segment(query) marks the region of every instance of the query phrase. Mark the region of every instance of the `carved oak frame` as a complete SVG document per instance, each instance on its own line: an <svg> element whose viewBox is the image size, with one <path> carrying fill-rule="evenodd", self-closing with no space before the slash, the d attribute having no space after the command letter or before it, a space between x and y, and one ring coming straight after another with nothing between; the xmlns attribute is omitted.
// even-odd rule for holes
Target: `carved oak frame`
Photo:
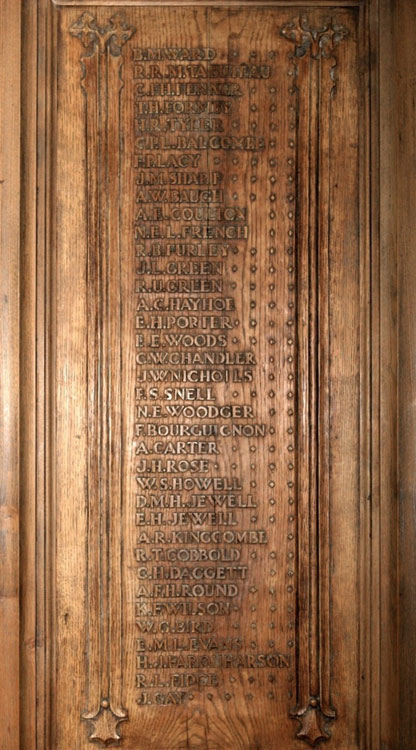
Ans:
<svg viewBox="0 0 416 750"><path fill-rule="evenodd" d="M413 322L413 277L416 273L416 251L409 240L415 219L407 200L416 179L406 163L416 144L403 80L410 79L415 55L411 45L416 27L410 0L403 0L399 9L391 0L304 1L301 8L351 6L360 7L360 41L363 57L363 86L361 146L368 158L362 162L361 193L365 198L362 208L362 243L371 249L371 264L362 263L363 311L369 325L361 346L367 365L363 373L362 394L363 433L362 450L362 536L362 640L360 736L363 750L410 749L415 730L414 691L410 673L416 656L414 590L415 571L412 494L415 481L415 464L411 447L416 435L416 418L407 405L414 400L412 361L416 344ZM54 106L53 63L54 33L53 16L57 6L75 4L70 0L3 0L0 10L5 29L0 52L6 97L1 130L3 152L12 155L3 175L4 228L7 245L2 256L2 283L3 357L1 398L2 429L3 497L0 516L4 543L4 573L1 586L1 627L5 667L10 677L1 690L3 749L29 748L37 735L39 750L48 750L50 696L47 677L53 655L45 646L53 629L48 602L52 574L46 550L53 541L53 519L47 511L51 492L47 458L53 435L49 417L54 307L45 301L53 297L53 260L45 254L55 227L47 207L53 190L51 114ZM328 65L332 75L335 46L345 38L338 28L309 30L297 2L270 0L261 4L291 7L300 25L281 31L292 44L294 64ZM302 670L300 699L294 713L303 720L303 732L316 731L318 740L327 736L326 719L334 719L328 689L314 668ZM318 625L306 613L305 626L310 622L325 662L325 645L319 642ZM325 596L325 579L315 579L315 596ZM121 705L111 707L119 721L125 718ZM108 708L104 693L94 715ZM111 5L110 0L94 0L88 5ZM398 594L400 576L402 600L399 619ZM227 0L224 5L243 4L243 0ZM125 0L124 5L139 5L141 0ZM371 288L371 311L367 308L368 292ZM401 506L397 505L398 485L402 496ZM407 134L408 144L398 139Z"/></svg>

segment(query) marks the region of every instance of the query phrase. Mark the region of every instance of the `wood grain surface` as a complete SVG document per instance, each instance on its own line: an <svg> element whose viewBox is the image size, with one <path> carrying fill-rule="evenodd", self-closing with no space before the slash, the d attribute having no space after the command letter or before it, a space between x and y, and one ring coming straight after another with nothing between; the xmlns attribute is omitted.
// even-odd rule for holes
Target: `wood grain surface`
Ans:
<svg viewBox="0 0 416 750"><path fill-rule="evenodd" d="M263 9L128 9L113 22L104 8L87 15L67 10L57 18L56 189L56 363L54 456L56 497L56 675L53 692L56 746L108 732L108 741L122 733L124 747L167 748L194 747L224 748L291 743L297 729L289 711L299 716L301 731L311 743L329 737L333 719L340 714L335 730L339 748L358 742L347 716L357 713L356 695L344 689L357 664L358 601L351 566L357 565L359 482L359 347L358 145L355 14L340 11L335 22L316 12L305 18ZM68 667L77 676L70 708L64 672ZM329 523L343 548L331 545ZM345 411L350 403L358 405L345 421ZM350 617L341 615L347 594ZM251 436L232 439L238 428Z"/></svg>
<svg viewBox="0 0 416 750"><path fill-rule="evenodd" d="M19 1L14 3L3 0L0 4L0 85L2 93L2 105L0 117L0 216L2 259L0 312L2 360L0 379L1 486L0 513L1 544L0 549L1 572L0 595L0 616L4 673L7 677L0 686L0 703L2 707L2 729L1 744L2 750L18 748L19 730L19 708L16 700L19 693L19 453L19 391L18 386L20 374L19 345L20 220L20 179L19 175L20 153L20 15L21 9ZM9 126L10 121L16 121L16 127L12 130ZM6 69L10 63L10 74Z"/></svg>
<svg viewBox="0 0 416 750"><path fill-rule="evenodd" d="M176 3L36 1L12 4L3 0L0 9L4 90L7 94L1 132L2 152L14 157L2 162L2 232L8 243L2 266L3 366L2 370L3 556L1 623L9 682L2 684L2 750L61 750L119 746L130 750L282 750L329 745L337 750L410 750L412 743L411 689L399 688L398 653L403 677L411 685L412 621L412 487L411 410L397 407L396 316L401 314L401 404L411 394L411 243L405 228L410 209L395 158L405 167L406 152L396 139L396 115L390 101L398 101L401 133L412 139L404 88L395 89L395 38L404 17L386 0L369 3ZM401 217L401 307L396 308L395 205ZM403 504L396 506L398 415L402 432ZM403 81L411 86L412 50L404 46ZM398 571L404 597L398 650ZM8 128L21 109L24 128ZM402 538L395 534L400 511Z"/></svg>

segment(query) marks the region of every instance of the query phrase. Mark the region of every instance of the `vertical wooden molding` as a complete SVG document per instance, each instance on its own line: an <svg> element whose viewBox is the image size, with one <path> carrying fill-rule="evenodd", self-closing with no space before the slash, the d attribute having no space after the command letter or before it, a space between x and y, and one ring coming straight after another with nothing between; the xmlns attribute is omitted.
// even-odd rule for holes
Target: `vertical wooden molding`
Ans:
<svg viewBox="0 0 416 750"><path fill-rule="evenodd" d="M36 383L41 374L41 369L36 344L36 306L37 262L36 249L37 218L36 214L37 192L36 146L38 137L37 118L39 103L37 99L38 71L35 63L37 52L37 5L23 0L22 5L22 127L21 146L22 152L21 221L20 346L25 365L20 374L20 420L21 442L20 491L21 504L20 515L20 537L21 669L20 702L21 706L20 731L20 747L30 747L36 734L39 705L36 698L38 655L44 643L41 630L37 625L36 597L37 547L36 521L38 485L40 478L36 472L37 444Z"/></svg>
<svg viewBox="0 0 416 750"><path fill-rule="evenodd" d="M399 464L399 581L400 603L399 632L399 663L400 677L399 694L400 750L410 750L415 747L416 737L416 512L416 329L415 325L416 307L416 223L415 202L416 180L416 123L415 112L416 90L416 52L415 43L416 25L415 6L413 0L402 0L391 5L393 27L396 98L390 104L388 112L396 112L396 202L396 231L399 303L398 310L398 330ZM385 189L385 201L389 195Z"/></svg>
<svg viewBox="0 0 416 750"><path fill-rule="evenodd" d="M122 705L121 584L120 564L121 544L119 520L121 511L121 453L120 402L121 374L115 363L121 359L114 354L120 351L120 247L119 204L109 198L120 193L120 96L123 85L121 71L123 63L122 48L135 31L120 15L113 15L107 25L100 27L91 13L85 12L68 30L85 47L81 58L83 90L85 94L87 188L88 294L88 408L89 414L88 455L88 487L89 509L88 532L88 576L89 698L90 710L82 715L93 727L88 739L114 744L120 740L119 725L129 717Z"/></svg>
<svg viewBox="0 0 416 750"><path fill-rule="evenodd" d="M52 649L53 627L41 625L50 617L48 566L53 562L53 544L49 543L47 502L42 497L54 459L46 459L48 436L44 425L53 309L45 302L51 248L48 207L54 205L47 156L54 116L49 68L54 40L49 29L51 6L83 6L83 0L24 0L23 43L28 58L23 68L26 134L23 139L25 213L20 215L19 160L20 126L20 0L0 0L0 214L2 239L2 366L0 372L2 499L0 504L1 555L0 628L4 679L0 688L1 750L55 746L52 736L54 717L47 704L54 687ZM415 123L412 116L415 18L412 0L367 0L361 4L363 38L371 31L371 307L372 367L363 377L372 379L372 476L366 507L362 509L368 525L360 527L361 548L369 547L364 563L369 593L363 592L360 722L357 731L361 750L412 750L415 733L415 485L414 332L415 249L413 223ZM300 627L296 638L300 660L297 674L297 700L293 715L302 724L298 736L312 746L327 740L334 714L330 698L329 644L322 641L316 602L325 616L325 597L328 595L328 561L322 558L329 498L319 492L319 463L311 465L312 450L319 453L319 391L325 405L325 341L315 342L310 362L306 342L324 327L325 243L312 238L321 230L327 197L320 195L318 209L316 180L305 182L309 152L324 171L329 168L322 143L311 131L311 144L300 131L312 106L322 139L328 133L326 119L336 85L342 86L342 71L335 66L339 37L331 18L332 29L301 16L286 26L284 35L291 45L292 103L296 103L299 259L312 251L310 268L299 264L299 352L309 374L299 388L299 428L302 418L312 416L310 432L300 430L299 455L307 458L298 472L299 513ZM119 722L126 718L116 682L122 668L114 665L120 654L120 639L99 631L100 607L119 607L119 601L97 600L98 582L108 569L109 556L99 555L99 523L105 526L100 510L108 513L119 501L117 493L91 497L90 549L98 551L90 561L89 633L91 644L89 709L90 739L107 745L119 744ZM111 94L112 131L106 130L98 146L99 117L103 117L103 90L93 100L85 88L85 114L95 111L88 140L89 273L93 298L118 249L117 241L95 272L94 264L116 230L110 228L108 205L99 175L117 180L118 146L109 154L103 142L113 142L118 125L119 88ZM121 53L108 61L106 31L92 18L77 23L75 32L83 47L84 73L107 69L109 63L120 87ZM105 302L101 297L99 311L93 302L89 311L90 384L97 386L97 368L92 365L99 346L93 323L102 321L103 357L111 335L117 337L117 319L108 324L101 317ZM23 513L20 719L19 717L19 480ZM97 396L90 403L91 439L117 417L106 404L106 422ZM400 504L396 505L396 421L400 417ZM38 402L34 429L28 395L30 376L37 385L32 402ZM399 644L396 629L399 608L397 587L397 545L400 545L400 624ZM307 472L318 465L314 494L306 495ZM93 238L95 210L105 223L105 234ZM37 594L32 593L26 573L36 562ZM25 526L32 511L38 519L38 537L34 551L33 526ZM111 383L99 386L116 396L117 373L108 373ZM19 265L19 218L24 224L22 254L28 257ZM107 480L117 487L118 466L105 470ZM90 471L99 471L98 453L90 452ZM114 18L106 27L118 52ZM26 440L20 465L16 437L19 434ZM21 319L20 339L25 365L19 371L19 314ZM397 348L400 350L399 404L397 404ZM117 549L116 528L104 542ZM27 613L37 607L36 631ZM117 4L112 0L93 0L88 5ZM323 346L323 364L311 382ZM100 661L105 641L115 644ZM399 256L399 298L397 302L397 254ZM313 313L303 329L304 311ZM396 535L396 512L400 516L400 534ZM363 277L363 304L369 305ZM126 5L146 4L137 0L126 0ZM33 312L33 285L38 296ZM32 150L29 182L28 152ZM312 281L323 273L319 287ZM325 461L326 445L322 444L322 463ZM316 613L309 623L310 607ZM156 4L168 4L170 0L157 0ZM19 313L18 293L23 295Z"/></svg>
<svg viewBox="0 0 416 750"><path fill-rule="evenodd" d="M291 91L296 100L297 122L296 136L297 186L298 344L298 460L297 483L299 518L298 550L299 600L297 705L290 715L301 722L297 737L313 747L331 737L329 725L337 717L330 696L330 621L329 520L330 505L329 488L329 258L330 165L331 145L331 104L336 92L338 79L336 47L349 36L349 30L331 17L318 22L303 14L282 26L280 34L294 46L289 56L292 80Z"/></svg>
<svg viewBox="0 0 416 750"><path fill-rule="evenodd" d="M371 675L370 680L360 680L358 707L359 747L379 749L377 730L379 723L378 709L374 709L372 698L374 689L375 707L379 705L377 698L378 665L376 648L372 652L373 634L377 635L376 616L372 608L372 597L378 588L373 579L380 574L376 562L378 553L376 535L372 535L372 525L375 519L373 512L375 505L372 495L376 496L379 492L371 472L377 473L376 445L379 434L378 423L378 379L379 375L378 318L378 286L375 280L378 272L378 250L375 232L371 230L371 196L376 192L370 189L371 139L370 92L370 9L368 4L360 9L358 31L358 45L365 53L365 64L362 71L361 81L359 142L360 166L359 174L360 270L361 323L360 328L360 544L360 660L359 669L361 675ZM379 611L379 603L375 601L375 612Z"/></svg>
<svg viewBox="0 0 416 750"><path fill-rule="evenodd" d="M0 522L0 630L3 678L0 687L0 750L16 750L20 747L19 682L19 496L20 489L19 476L19 430L20 408L19 327L20 323L19 300L20 268L20 180L21 34L21 0L0 0L0 89L2 98L0 120L0 221L1 243L1 291L0 305L1 327L0 410L0 451L1 473Z"/></svg>
<svg viewBox="0 0 416 750"><path fill-rule="evenodd" d="M401 27L397 38L394 24L396 4L393 0L370 0L365 7L365 24L369 40L368 78L370 86L369 140L368 199L370 214L371 333L371 366L368 376L370 382L372 433L370 437L371 483L366 499L368 521L362 527L363 543L367 546L368 568L368 596L362 620L363 662L362 672L371 675L367 685L362 679L362 720L363 748L410 750L415 742L413 736L408 746L399 734L400 714L404 703L398 700L400 684L398 630L399 597L398 578L398 405L398 334L397 221L399 197L397 167L397 128L399 87L396 55L405 60L403 41L412 38L413 8L411 22ZM411 696L411 687L414 681L406 679L406 695ZM407 306L411 298L411 282L409 277L410 288L403 300ZM405 658L408 666L415 662L408 651ZM411 196L411 188L406 179L405 192ZM406 333L405 347L409 346L410 338ZM413 716L415 695L411 699Z"/></svg>

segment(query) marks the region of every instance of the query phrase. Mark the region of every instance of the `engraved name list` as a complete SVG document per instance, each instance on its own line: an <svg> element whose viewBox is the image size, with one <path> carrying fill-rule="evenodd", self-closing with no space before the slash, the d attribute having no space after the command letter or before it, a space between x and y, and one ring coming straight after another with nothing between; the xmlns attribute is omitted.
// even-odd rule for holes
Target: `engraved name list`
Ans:
<svg viewBox="0 0 416 750"><path fill-rule="evenodd" d="M287 107L280 107L278 75L274 51L241 53L231 37L228 50L206 47L130 48L125 73L133 97L129 139L134 205L132 274L135 304L131 330L134 338L134 430L132 450L136 478L132 508L136 543L131 553L135 567L136 687L138 705L178 705L220 697L228 702L241 689L247 700L277 698L276 686L292 677L294 592L293 437L294 360L291 311L294 306L291 253L281 242L293 216L286 192L289 164L278 165L277 149L286 148Z"/></svg>

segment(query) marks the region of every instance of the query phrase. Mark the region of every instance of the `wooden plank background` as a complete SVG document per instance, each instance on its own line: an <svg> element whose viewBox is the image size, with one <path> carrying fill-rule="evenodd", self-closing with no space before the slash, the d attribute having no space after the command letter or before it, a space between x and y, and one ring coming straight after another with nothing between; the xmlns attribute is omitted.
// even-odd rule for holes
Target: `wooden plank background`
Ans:
<svg viewBox="0 0 416 750"><path fill-rule="evenodd" d="M414 693L415 628L414 491L413 346L414 342L413 273L416 265L412 209L415 147L413 105L415 19L412 0L396 4L388 0L361 3L363 50L370 35L371 66L364 50L361 70L370 72L371 96L371 125L364 134L371 146L372 172L371 184L372 288L372 356L373 482L368 520L372 539L365 565L364 578L373 571L362 592L362 668L360 695L359 738L362 750L413 750L415 731ZM42 549L46 549L43 529L42 469L45 445L44 422L45 393L42 379L45 331L43 290L45 271L42 240L46 222L41 200L36 198L37 187L45 194L45 152L41 145L45 137L45 111L48 107L44 76L51 3L24 1L23 58L20 47L21 8L19 0L0 0L2 97L1 136L2 351L1 385L2 429L2 537L5 541L2 558L2 594L0 621L4 671L8 679L2 681L0 706L2 733L1 750L54 748L49 736L48 697L43 671L45 667L45 634L40 627L45 601ZM21 577L20 597L18 591L18 482L22 482ZM400 470L401 504L396 506L396 414L399 418L401 463ZM396 248L400 250L399 328L396 315ZM20 93L23 91L23 168L20 172ZM400 355L399 411L397 399L397 349ZM21 334L19 333L19 288L23 292ZM20 214L20 180L22 175L25 200ZM19 433L19 405L21 409L21 442L14 440ZM395 628L400 610L400 643ZM396 574L399 570L401 583L399 602ZM18 230L20 216L25 217L21 236ZM369 183L369 174L363 169L362 181ZM23 241L21 258L18 253L20 237ZM18 649L19 634L21 638L20 669ZM25 74L21 90L21 63ZM288 7L297 3L272 3ZM19 447L22 459L19 473ZM345 1L342 6L358 5ZM316 4L304 1L304 7Z"/></svg>

